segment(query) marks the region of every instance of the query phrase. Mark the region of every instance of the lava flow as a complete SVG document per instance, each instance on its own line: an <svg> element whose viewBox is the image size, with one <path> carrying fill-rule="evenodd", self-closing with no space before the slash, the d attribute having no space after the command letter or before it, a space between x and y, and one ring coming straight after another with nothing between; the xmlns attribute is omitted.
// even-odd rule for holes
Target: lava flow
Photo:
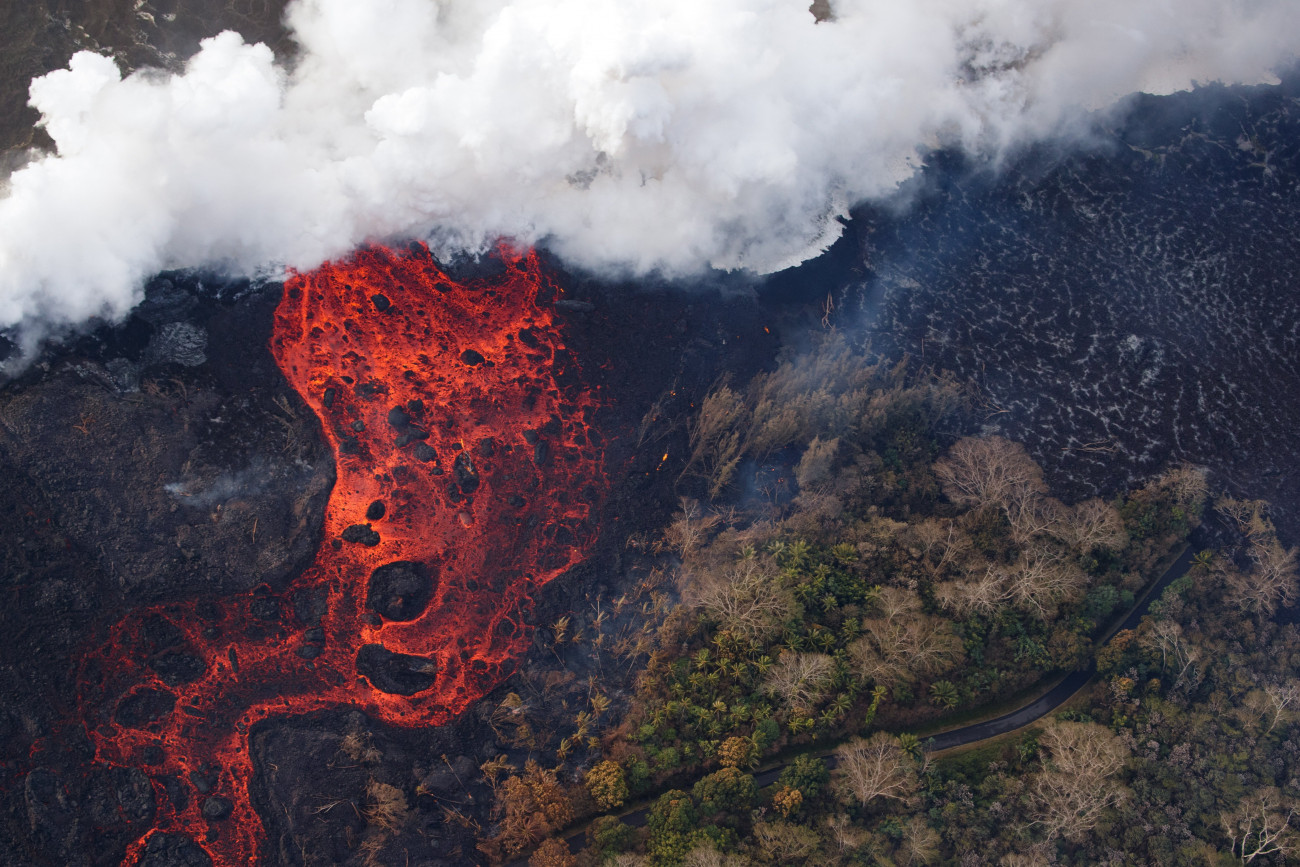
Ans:
<svg viewBox="0 0 1300 867"><path fill-rule="evenodd" d="M605 487L602 442L590 422L596 399L582 384L554 320L555 287L534 255L500 251L505 273L489 279L452 280L421 245L405 253L373 248L289 281L276 315L272 352L290 383L319 416L337 462L337 478L325 516L325 540L313 564L280 594L263 587L242 597L150 607L113 626L105 643L88 653L79 675L81 713L100 762L146 768L160 806L126 859L133 864L156 831L185 833L203 845L218 866L256 863L265 833L248 797L253 768L248 742L249 727L267 718L347 705L393 725L443 724L509 675L528 642L527 616L535 590L580 560L594 535L588 522Z"/></svg>

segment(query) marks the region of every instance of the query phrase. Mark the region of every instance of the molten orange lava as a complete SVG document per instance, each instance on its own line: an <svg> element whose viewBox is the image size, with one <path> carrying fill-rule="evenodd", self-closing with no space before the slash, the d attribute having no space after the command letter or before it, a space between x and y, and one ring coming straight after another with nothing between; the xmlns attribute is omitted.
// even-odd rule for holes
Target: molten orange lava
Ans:
<svg viewBox="0 0 1300 867"><path fill-rule="evenodd" d="M113 626L108 642L88 653L79 678L84 721L101 762L147 767L162 805L153 829L188 833L221 865L255 864L265 835L249 800L249 728L270 717L348 705L393 725L443 724L509 675L528 642L527 616L535 590L580 560L594 535L588 521L605 486L602 443L589 421L595 400L581 385L553 317L555 288L534 255L501 251L506 273L489 280L452 281L421 247L407 254L373 248L289 281L275 319L272 353L291 384L318 414L337 463L337 479L325 517L325 541L313 564L281 595L262 588L241 598L148 608ZM163 794L163 778L212 780L211 794L234 803L231 817L209 821L202 816L203 794L179 811ZM294 616L311 593L328 605L316 628ZM127 854L133 864L149 834Z"/></svg>

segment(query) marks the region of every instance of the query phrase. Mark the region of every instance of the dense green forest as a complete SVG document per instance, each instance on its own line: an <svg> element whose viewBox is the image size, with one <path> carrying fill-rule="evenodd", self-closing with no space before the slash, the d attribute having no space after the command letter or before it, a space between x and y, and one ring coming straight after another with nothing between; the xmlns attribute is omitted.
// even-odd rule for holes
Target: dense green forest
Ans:
<svg viewBox="0 0 1300 867"><path fill-rule="evenodd" d="M481 829L481 851L494 863L527 857L532 865L967 864L1275 864L1296 846L1300 792L1300 635L1288 608L1298 597L1295 552L1280 545L1264 503L1211 497L1201 471L1177 466L1121 498L1065 504L1051 496L1039 467L1021 445L979 432L979 396L934 373L870 358L833 333L745 385L719 384L688 424L689 452L680 511L658 537L631 540L640 557L626 593L554 620L539 635L555 664L528 666L485 717L511 751L480 768L495 795L493 825ZM1096 660L1098 675L1067 707L1018 732L946 753L927 752L926 735L1010 708ZM1166 588L1136 630L1113 629L1201 521L1213 513L1236 543L1197 553L1194 568ZM617 816L641 801L650 807L645 827L630 827ZM776 782L760 789L752 772L775 763L785 766ZM575 856L562 838L585 823L587 847ZM648 417L640 436L653 442L655 420Z"/></svg>

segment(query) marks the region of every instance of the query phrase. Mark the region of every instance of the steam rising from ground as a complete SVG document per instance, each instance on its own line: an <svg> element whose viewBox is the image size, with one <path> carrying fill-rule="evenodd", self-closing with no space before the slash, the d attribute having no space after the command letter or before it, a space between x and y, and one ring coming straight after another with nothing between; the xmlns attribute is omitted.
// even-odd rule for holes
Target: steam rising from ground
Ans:
<svg viewBox="0 0 1300 867"><path fill-rule="evenodd" d="M1136 90L1166 92L1204 80L1265 82L1300 46L1300 3L1280 0L835 0L835 20L818 24L797 0L299 0L287 13L301 50L292 70L278 68L269 49L227 32L207 41L180 76L145 71L123 79L112 60L85 52L32 84L31 96L59 150L13 174L0 209L0 327L17 327L29 344L45 329L125 314L139 299L141 281L162 268L210 265L247 273L267 267L311 267L364 241L413 236L474 251L501 235L546 243L577 266L682 275L708 267L769 271L810 256L832 241L848 204L888 194L915 169L919 148L953 143L990 154L1024 140L1071 133L1083 114Z"/></svg>

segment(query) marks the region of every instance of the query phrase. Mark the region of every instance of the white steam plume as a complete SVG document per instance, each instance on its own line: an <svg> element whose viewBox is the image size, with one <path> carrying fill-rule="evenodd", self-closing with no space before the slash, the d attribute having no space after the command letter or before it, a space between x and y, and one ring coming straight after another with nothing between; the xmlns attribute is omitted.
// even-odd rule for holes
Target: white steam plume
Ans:
<svg viewBox="0 0 1300 867"><path fill-rule="evenodd" d="M992 153L1009 144L1060 133L1082 114L1134 91L1168 92L1201 81L1265 82L1300 46L1300 4L1292 0L834 0L835 20L817 24L799 0L299 0L286 13L301 50L291 72L277 67L269 50L228 32L207 41L179 76L146 71L123 78L111 60L87 52L32 84L31 97L58 149L12 174L0 210L0 327L34 332L99 316L120 317L139 300L141 281L162 268L208 265L244 272L269 266L311 267L368 239L429 237L474 249L499 236L542 241L580 266L684 274L710 266L765 271L807 257L830 241L846 204L887 194L912 172L919 148L942 141Z"/></svg>

